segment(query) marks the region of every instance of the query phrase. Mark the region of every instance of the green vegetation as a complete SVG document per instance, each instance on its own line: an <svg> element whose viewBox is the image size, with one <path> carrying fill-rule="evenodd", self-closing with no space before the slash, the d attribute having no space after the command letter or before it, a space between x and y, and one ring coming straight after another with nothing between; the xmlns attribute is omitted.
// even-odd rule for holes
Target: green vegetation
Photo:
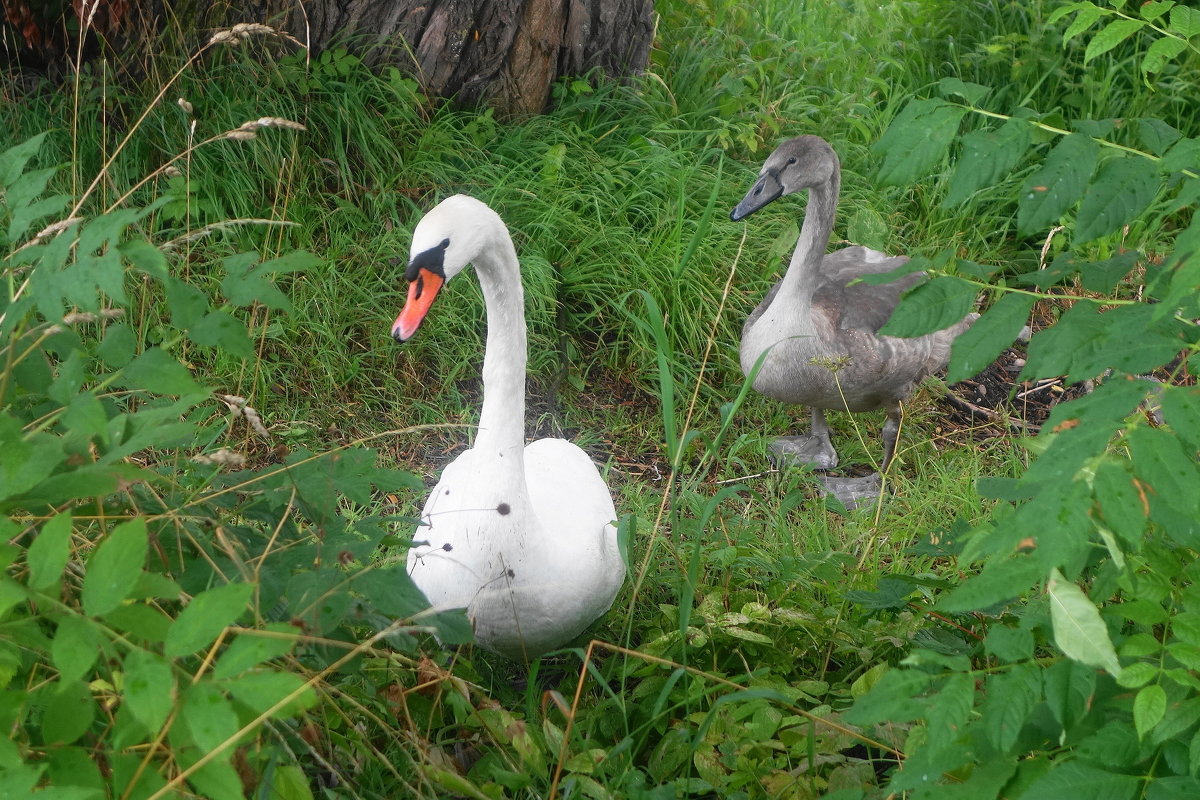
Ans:
<svg viewBox="0 0 1200 800"><path fill-rule="evenodd" d="M650 73L629 86L564 82L551 114L511 124L428 101L396 70L374 75L344 51L313 58L266 30L181 55L164 46L144 86L120 86L89 70L65 90L25 93L6 82L0 162L0 533L0 721L0 796L17 797L821 797L1192 798L1200 786L1200 601L1194 588L1200 411L1195 374L1200 123L1196 111L1200 13L1181 4L999 3L666 2ZM419 213L453 191L487 200L509 223L522 261L530 322L531 434L567 433L605 465L631 545L629 581L588 644L522 667L473 649L459 616L429 617L402 569L424 484L468 438L477 403L484 314L476 284L456 281L413 342L397 347L387 332L404 299L398 266ZM798 200L775 203L743 225L726 217L777 140L803 131L827 137L843 157L843 202L834 238L912 254L934 276L889 323L902 335L945 325L979 289L989 310L955 352L950 378L967 378L1009 344L1033 309L1048 326L1032 339L1022 377L1099 381L1094 393L1058 406L1036 439L984 438L941 424L936 379L910 404L886 501L850 515L826 507L804 473L770 471L764 441L796 425L792 410L744 391L736 360L737 332L795 242ZM845 462L868 463L882 415L834 415Z"/></svg>

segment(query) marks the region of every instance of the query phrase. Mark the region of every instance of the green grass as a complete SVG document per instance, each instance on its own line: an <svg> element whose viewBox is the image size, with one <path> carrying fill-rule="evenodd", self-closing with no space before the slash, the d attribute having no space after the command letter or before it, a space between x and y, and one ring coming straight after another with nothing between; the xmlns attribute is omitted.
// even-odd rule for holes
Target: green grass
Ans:
<svg viewBox="0 0 1200 800"><path fill-rule="evenodd" d="M817 132L832 141L843 159L843 196L835 237L905 253L951 251L982 264L1029 263L1013 231L1014 207L982 198L967 208L943 210L944 182L884 190L873 185L872 146L906 99L947 74L998 87L995 104L1025 97L1042 112L1062 107L1086 116L1131 115L1121 102L1136 74L1117 56L1083 74L1069 67L1042 21L1050 3L1034 3L1014 18L1011 4L816 2L665 3L650 74L628 86L561 87L553 112L511 124L427 101L399 73L372 74L349 55L328 53L306 68L302 57L222 48L171 91L194 104L197 140L267 115L297 120L308 132L207 145L181 164L182 178L149 183L134 200L175 197L145 224L164 239L223 220L287 219L294 228L237 225L196 244L185 268L219 283L216 260L239 249L313 251L321 266L282 282L294 312L251 314L258 358L247 364L195 352L193 366L206 382L251 399L284 444L321 449L393 429L443 423L457 426L373 441L389 463L431 477L468 436L478 405L484 319L477 283L456 281L414 341L398 347L387 334L405 294L400 278L410 232L421 212L452 192L468 192L496 207L513 232L522 263L530 328L531 426L568 433L602 462L633 537L629 581L594 635L626 650L594 652L574 719L563 796L666 797L653 786L678 779L677 790L726 797L807 797L872 781L879 753L812 720L836 717L863 689L855 682L919 644L937 652L955 652L955 631L914 610L879 610L846 599L847 589L871 593L890 574L935 578L948 561L930 541L944 540L954 523L986 521L993 505L976 492L975 477L1019 475L1025 455L1015 442L938 430L937 382L911 403L889 483L896 491L876 508L841 515L825 508L808 475L771 470L764 456L766 439L807 425L806 414L750 393L722 437L721 410L742 388L736 348L742 321L774 281L793 242L802 201L791 197L738 224L726 216L779 138ZM401 780L416 797L456 792L451 774L462 770L490 796L546 797L582 661L574 654L544 661L531 673L477 651L444 652L428 642L440 682L407 655L376 649L357 670L328 680L326 700L311 716L339 757L350 797L397 797ZM85 79L75 126L69 93L42 94L0 113L15 141L50 129L47 163L75 163L57 180L85 185L113 150L116 134L145 108L146 93ZM169 102L154 109L112 168L97 200L101 207L189 142L189 115ZM878 459L882 414L831 415L844 463ZM1161 92L1142 110L1196 132L1193 107ZM641 324L646 304L634 291L644 289L665 312L661 343ZM147 293L137 336L154 342L162 307ZM422 492L408 488L378 509L414 515ZM820 769L801 769L814 755L829 758ZM675 400L663 413L664 385L669 382Z"/></svg>

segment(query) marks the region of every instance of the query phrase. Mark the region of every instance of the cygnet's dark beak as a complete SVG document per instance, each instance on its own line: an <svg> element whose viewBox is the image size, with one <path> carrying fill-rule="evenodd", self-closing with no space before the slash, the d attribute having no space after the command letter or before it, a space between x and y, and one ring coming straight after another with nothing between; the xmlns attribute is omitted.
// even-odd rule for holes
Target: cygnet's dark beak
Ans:
<svg viewBox="0 0 1200 800"><path fill-rule="evenodd" d="M783 195L783 188L775 170L766 170L759 179L738 205L730 212L730 218L734 221L739 221Z"/></svg>

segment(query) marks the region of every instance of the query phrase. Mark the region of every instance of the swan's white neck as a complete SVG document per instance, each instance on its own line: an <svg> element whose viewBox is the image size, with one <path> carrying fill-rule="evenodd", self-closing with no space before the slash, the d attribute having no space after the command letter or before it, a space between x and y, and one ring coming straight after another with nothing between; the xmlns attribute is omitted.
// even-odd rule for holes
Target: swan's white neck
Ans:
<svg viewBox="0 0 1200 800"><path fill-rule="evenodd" d="M821 279L820 264L825 254L834 223L839 192L840 177L835 169L829 180L810 188L808 201L797 244L773 305L786 304L788 308L807 309L811 303L811 298Z"/></svg>
<svg viewBox="0 0 1200 800"><path fill-rule="evenodd" d="M500 453L513 460L510 474L523 475L521 467L524 444L525 382L527 359L527 340L523 294L518 261L511 238L502 226L488 237L488 243L473 260L485 301L487 320L487 340L482 372L483 401L475 449Z"/></svg>

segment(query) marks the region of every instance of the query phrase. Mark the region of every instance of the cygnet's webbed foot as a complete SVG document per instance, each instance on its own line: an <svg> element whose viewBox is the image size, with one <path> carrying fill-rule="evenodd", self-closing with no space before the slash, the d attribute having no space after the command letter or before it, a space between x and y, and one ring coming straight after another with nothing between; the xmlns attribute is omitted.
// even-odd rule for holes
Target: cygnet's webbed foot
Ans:
<svg viewBox="0 0 1200 800"><path fill-rule="evenodd" d="M771 441L768 446L769 458L778 467L808 465L817 470L827 470L835 468L838 463L838 457L828 438L809 433L803 435L779 437Z"/></svg>
<svg viewBox="0 0 1200 800"><path fill-rule="evenodd" d="M847 510L853 510L861 506L874 504L879 498L882 492L882 482L880 474L876 472L865 476L856 478L821 475L818 479L823 493L827 495L833 495L844 505Z"/></svg>

